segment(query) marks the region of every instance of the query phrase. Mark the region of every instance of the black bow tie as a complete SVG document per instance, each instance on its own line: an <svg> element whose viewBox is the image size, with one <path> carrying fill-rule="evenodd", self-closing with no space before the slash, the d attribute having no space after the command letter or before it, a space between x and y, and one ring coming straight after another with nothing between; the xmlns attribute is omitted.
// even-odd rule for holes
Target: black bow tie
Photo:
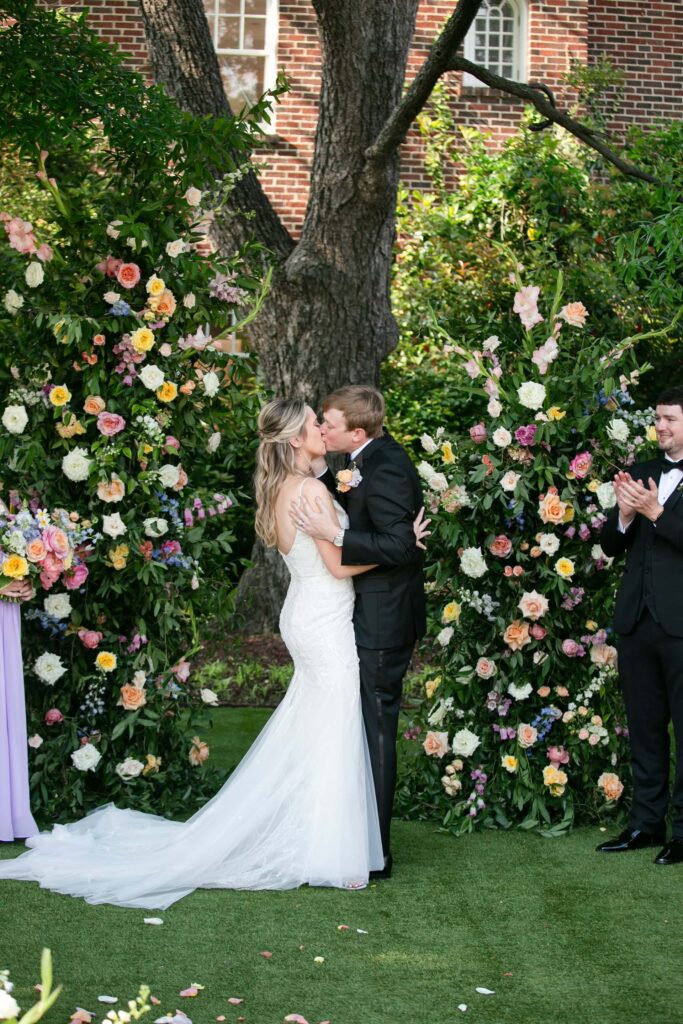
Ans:
<svg viewBox="0 0 683 1024"><path fill-rule="evenodd" d="M677 469L683 471L683 459L675 461L664 459L661 460L662 470L661 468L662 473L666 473L672 470Z"/></svg>

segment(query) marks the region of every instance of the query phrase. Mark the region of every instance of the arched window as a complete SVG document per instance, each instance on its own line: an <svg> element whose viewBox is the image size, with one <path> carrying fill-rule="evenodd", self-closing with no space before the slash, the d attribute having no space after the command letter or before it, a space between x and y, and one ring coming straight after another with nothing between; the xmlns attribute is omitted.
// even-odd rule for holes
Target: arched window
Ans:
<svg viewBox="0 0 683 1024"><path fill-rule="evenodd" d="M465 58L503 77L523 82L526 77L527 29L527 6L525 0L484 0L465 40ZM463 77L463 85L485 87L483 82L466 73Z"/></svg>
<svg viewBox="0 0 683 1024"><path fill-rule="evenodd" d="M218 57L225 90L233 113L237 114L246 106L252 105L265 90L274 85L277 71L277 39L278 17L277 0L204 0L205 11Z"/></svg>

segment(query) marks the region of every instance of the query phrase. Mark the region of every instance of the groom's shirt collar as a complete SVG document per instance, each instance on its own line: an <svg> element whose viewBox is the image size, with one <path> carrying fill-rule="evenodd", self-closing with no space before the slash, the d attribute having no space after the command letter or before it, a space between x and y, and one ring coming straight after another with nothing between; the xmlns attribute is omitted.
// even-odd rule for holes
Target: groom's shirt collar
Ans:
<svg viewBox="0 0 683 1024"><path fill-rule="evenodd" d="M349 457L351 462L358 458L361 452L375 439L370 437L365 443L358 448L351 452Z"/></svg>

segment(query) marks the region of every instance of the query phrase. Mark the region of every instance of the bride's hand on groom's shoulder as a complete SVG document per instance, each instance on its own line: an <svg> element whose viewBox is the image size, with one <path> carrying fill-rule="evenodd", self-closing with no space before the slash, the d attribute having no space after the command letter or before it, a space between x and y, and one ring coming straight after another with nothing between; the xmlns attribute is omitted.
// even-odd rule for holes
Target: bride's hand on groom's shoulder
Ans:
<svg viewBox="0 0 683 1024"><path fill-rule="evenodd" d="M298 499L290 503L290 517L297 528L315 539L332 541L339 530L339 522L323 497L316 496L313 503L309 502L304 494Z"/></svg>

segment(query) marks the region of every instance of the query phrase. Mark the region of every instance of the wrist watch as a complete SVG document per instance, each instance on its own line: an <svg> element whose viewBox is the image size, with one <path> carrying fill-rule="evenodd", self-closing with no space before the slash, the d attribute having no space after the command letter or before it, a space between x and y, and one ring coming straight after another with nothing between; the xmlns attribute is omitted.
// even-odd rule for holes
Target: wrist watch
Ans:
<svg viewBox="0 0 683 1024"><path fill-rule="evenodd" d="M343 545L344 534L345 532L343 528L337 532L332 541L333 544L338 547L342 547Z"/></svg>

